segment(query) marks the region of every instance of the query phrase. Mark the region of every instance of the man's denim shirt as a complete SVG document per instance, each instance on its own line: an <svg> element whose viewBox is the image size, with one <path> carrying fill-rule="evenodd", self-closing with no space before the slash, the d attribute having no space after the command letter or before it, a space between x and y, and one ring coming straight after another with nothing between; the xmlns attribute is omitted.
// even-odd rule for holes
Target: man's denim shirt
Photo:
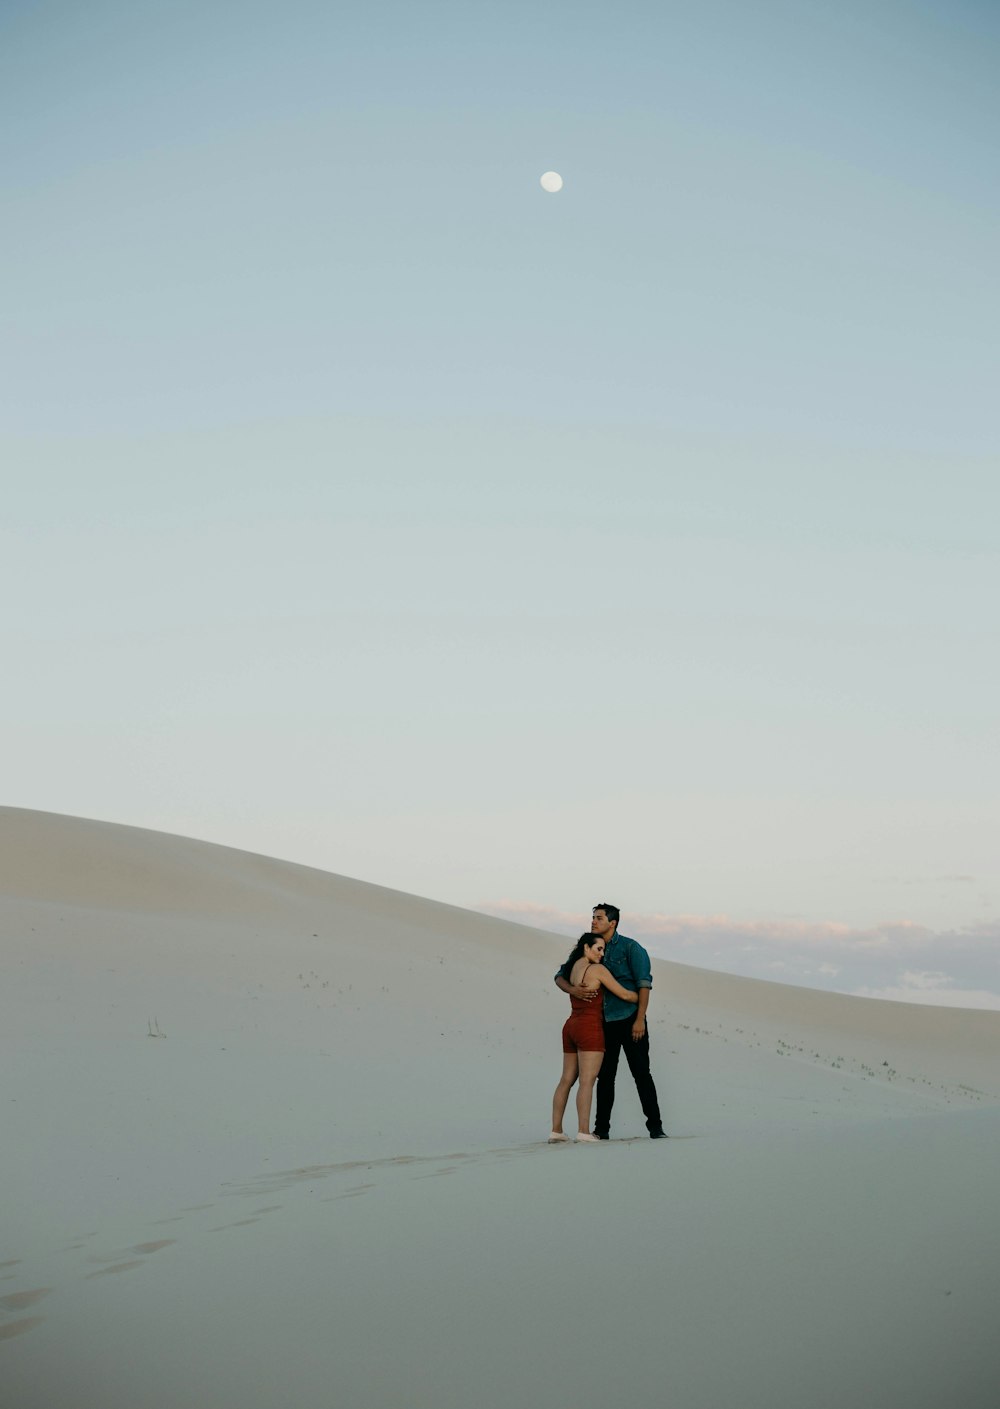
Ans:
<svg viewBox="0 0 1000 1409"><path fill-rule="evenodd" d="M606 946L604 962L606 968L622 987L635 991L652 987L651 965L648 953L638 942L617 932ZM604 988L604 1017L606 1021L619 1021L631 1017L637 1010L637 1004L623 1000L609 990ZM562 977L570 982L565 963L554 977Z"/></svg>

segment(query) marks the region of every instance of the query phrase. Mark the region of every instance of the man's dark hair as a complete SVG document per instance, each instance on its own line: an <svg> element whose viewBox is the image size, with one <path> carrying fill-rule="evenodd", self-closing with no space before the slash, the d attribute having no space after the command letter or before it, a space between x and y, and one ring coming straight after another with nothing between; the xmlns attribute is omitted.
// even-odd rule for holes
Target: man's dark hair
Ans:
<svg viewBox="0 0 1000 1409"><path fill-rule="evenodd" d="M620 919L620 912L619 908L606 902L599 902L593 908L594 911L603 910L606 915L608 920L617 926Z"/></svg>

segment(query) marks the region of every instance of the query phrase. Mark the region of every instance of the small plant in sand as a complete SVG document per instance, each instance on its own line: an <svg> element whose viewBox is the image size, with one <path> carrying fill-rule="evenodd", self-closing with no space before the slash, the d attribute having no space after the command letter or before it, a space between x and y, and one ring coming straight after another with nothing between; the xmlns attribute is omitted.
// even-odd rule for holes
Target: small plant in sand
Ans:
<svg viewBox="0 0 1000 1409"><path fill-rule="evenodd" d="M148 1036L155 1038L166 1038L166 1034L159 1028L158 1019L155 1017L151 1019L147 1019L148 1027Z"/></svg>

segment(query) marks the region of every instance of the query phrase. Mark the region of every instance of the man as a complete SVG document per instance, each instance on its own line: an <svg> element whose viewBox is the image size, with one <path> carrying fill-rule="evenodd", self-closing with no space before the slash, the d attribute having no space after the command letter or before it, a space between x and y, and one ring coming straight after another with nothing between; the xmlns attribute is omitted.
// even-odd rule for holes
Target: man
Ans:
<svg viewBox="0 0 1000 1409"><path fill-rule="evenodd" d="M630 1003L604 991L604 1010L605 1053L597 1082L594 1136L605 1140L610 1138L610 1118L615 1096L615 1080L621 1052L623 1048L632 1074L651 1139L665 1138L656 1092L649 1065L649 1042L646 1017L652 981L648 951L632 939L618 933L619 908L602 901L593 909L591 931L605 941L604 965L622 986L638 992L638 1003ZM571 995L591 1002L600 989L588 989L570 984L564 966L555 976L556 986Z"/></svg>

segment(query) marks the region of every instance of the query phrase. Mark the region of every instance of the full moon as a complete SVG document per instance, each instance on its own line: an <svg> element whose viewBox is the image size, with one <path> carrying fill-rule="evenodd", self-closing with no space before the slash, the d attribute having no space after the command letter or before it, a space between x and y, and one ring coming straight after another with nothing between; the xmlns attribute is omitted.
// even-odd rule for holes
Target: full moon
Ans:
<svg viewBox="0 0 1000 1409"><path fill-rule="evenodd" d="M541 176L540 181L541 186L546 192L555 193L561 190L563 185L563 178L556 172L552 171L548 171Z"/></svg>

